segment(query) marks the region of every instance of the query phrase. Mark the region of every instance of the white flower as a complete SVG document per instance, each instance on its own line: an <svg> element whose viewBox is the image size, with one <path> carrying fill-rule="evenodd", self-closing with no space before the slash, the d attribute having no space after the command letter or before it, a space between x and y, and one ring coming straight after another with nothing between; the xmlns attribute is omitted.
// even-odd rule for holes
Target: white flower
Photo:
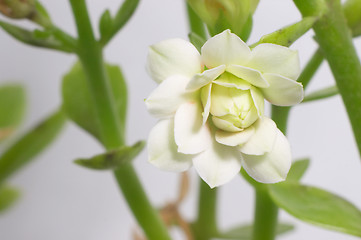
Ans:
<svg viewBox="0 0 361 240"><path fill-rule="evenodd" d="M263 115L264 109L264 98L276 105L287 106L299 103L303 98L303 89L301 84L295 81L300 73L298 53L288 48L272 44L260 44L252 50L238 37L227 30L208 40L201 49L201 55L190 42L179 39L170 39L151 46L149 51L147 68L153 79L160 84L145 101L149 112L160 120L150 133L148 141L149 162L163 170L176 171L184 171L194 166L199 175L211 187L219 186L231 180L243 166L250 176L259 182L272 183L283 181L286 177L291 164L291 156L289 143L273 121Z"/></svg>

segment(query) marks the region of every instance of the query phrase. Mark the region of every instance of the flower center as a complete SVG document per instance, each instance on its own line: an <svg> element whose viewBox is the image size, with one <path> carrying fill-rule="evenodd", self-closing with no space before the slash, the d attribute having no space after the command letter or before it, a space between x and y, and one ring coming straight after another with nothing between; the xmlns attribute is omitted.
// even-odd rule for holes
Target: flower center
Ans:
<svg viewBox="0 0 361 240"><path fill-rule="evenodd" d="M241 131L250 126L260 117L263 112L263 104L260 112L257 108L253 95L254 94L259 94L251 84L229 73L225 72L211 84L211 92L210 97L202 97L202 103L204 107L210 100L210 112L211 118L215 126L225 131L234 132ZM209 87L202 87L202 96L210 96L204 92L205 91L209 91Z"/></svg>

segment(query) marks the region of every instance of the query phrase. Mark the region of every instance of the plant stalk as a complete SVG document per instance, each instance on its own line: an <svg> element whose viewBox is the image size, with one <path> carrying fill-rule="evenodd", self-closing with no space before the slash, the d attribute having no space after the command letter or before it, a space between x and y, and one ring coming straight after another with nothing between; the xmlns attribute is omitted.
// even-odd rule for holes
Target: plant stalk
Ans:
<svg viewBox="0 0 361 240"><path fill-rule="evenodd" d="M195 225L196 231L195 235L197 236L196 240L208 240L217 235L218 231L217 226L217 188L212 189L200 178L200 187L198 205L198 218Z"/></svg>
<svg viewBox="0 0 361 240"><path fill-rule="evenodd" d="M253 235L252 240L274 240L276 235L276 231L278 212L278 208L273 202L270 197L266 188L256 188L256 202L255 215L255 219L253 227Z"/></svg>
<svg viewBox="0 0 361 240"><path fill-rule="evenodd" d="M103 58L102 48L95 38L93 32L86 5L85 0L70 0L71 5L75 19L78 33L78 55L86 74L91 95L98 119L97 118L100 129L102 142L108 150L121 146L125 144L124 134L117 114L112 93L110 87L109 79L105 69ZM132 165L129 163L114 171L115 176L119 186L128 204L148 239L153 240L166 240L170 239L169 235L166 228L159 215L150 203Z"/></svg>
<svg viewBox="0 0 361 240"><path fill-rule="evenodd" d="M328 62L333 74L347 111L352 127L353 131L360 154L361 154L361 113L360 109L361 103L361 65L354 46L352 42L352 36L343 13L340 1L338 0L323 0L321 8L324 10L322 16L319 20L313 27L318 42L324 55ZM310 10L315 2L312 0L293 0L301 12L303 16L308 16L314 14L314 12Z"/></svg>

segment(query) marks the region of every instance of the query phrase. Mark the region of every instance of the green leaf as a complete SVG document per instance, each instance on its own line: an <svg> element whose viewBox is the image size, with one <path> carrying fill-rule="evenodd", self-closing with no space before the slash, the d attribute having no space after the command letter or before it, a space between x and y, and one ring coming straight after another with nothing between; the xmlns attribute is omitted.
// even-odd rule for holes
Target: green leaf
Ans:
<svg viewBox="0 0 361 240"><path fill-rule="evenodd" d="M287 181L299 181L302 177L306 171L309 166L310 162L310 160L309 158L305 158L305 159L298 160L293 163L287 177Z"/></svg>
<svg viewBox="0 0 361 240"><path fill-rule="evenodd" d="M12 187L6 186L1 186L0 189L0 213L12 206L18 199L20 195L19 191L16 189Z"/></svg>
<svg viewBox="0 0 361 240"><path fill-rule="evenodd" d="M103 46L107 44L114 35L121 30L123 26L127 23L132 16L136 9L139 3L139 0L125 0L121 6L116 14L116 15L113 20L112 31L108 34L104 36L102 34L100 41ZM104 15L103 13L102 20Z"/></svg>
<svg viewBox="0 0 361 240"><path fill-rule="evenodd" d="M33 129L26 134L24 136L8 149L3 154L0 158L0 183L6 179L17 170L26 164L47 147L57 136L64 125L66 119L64 115L61 111L59 111L52 115Z"/></svg>
<svg viewBox="0 0 361 240"><path fill-rule="evenodd" d="M16 39L24 43L32 46L45 48L58 50L66 52L73 52L73 49L71 49L66 46L65 46L59 41L52 37L42 39L40 38L35 37L33 32L17 26L1 21L0 22L0 27L9 34Z"/></svg>
<svg viewBox="0 0 361 240"><path fill-rule="evenodd" d="M276 204L295 217L303 221L336 231L342 232L361 237L361 212L354 205L342 198L336 195L315 187L301 185L296 182L285 182L283 183L269 185L269 192L271 197Z"/></svg>
<svg viewBox="0 0 361 240"><path fill-rule="evenodd" d="M235 227L225 232L220 234L219 237L223 239L229 239L246 240L250 240L252 239L253 229L253 225L251 224L246 224L248 225L243 225ZM286 223L279 223L277 226L276 230L276 234L279 235L289 232L293 230L294 230L294 226L290 224Z"/></svg>
<svg viewBox="0 0 361 240"><path fill-rule="evenodd" d="M92 104L92 98L88 86L86 76L80 63L76 63L70 71L69 73L64 76L62 86L63 108L67 115L72 120L78 125L96 138L101 141L100 132L94 107ZM125 81L119 66L110 65L106 65L106 69L110 79L111 89L115 100L115 104L124 133L125 127L127 103L127 90Z"/></svg>
<svg viewBox="0 0 361 240"><path fill-rule="evenodd" d="M193 32L192 32L188 34L188 37L191 43L196 47L199 52L201 52L201 48L204 44L206 41L206 39L204 39L200 36Z"/></svg>
<svg viewBox="0 0 361 240"><path fill-rule="evenodd" d="M4 86L0 87L0 141L4 139L10 135L20 123L24 116L25 112L26 99L25 92L24 88L20 85L16 84L9 84Z"/></svg>
<svg viewBox="0 0 361 240"><path fill-rule="evenodd" d="M332 86L325 88L311 93L306 95L302 103L318 100L319 100L331 97L336 95L340 93L339 92L337 86Z"/></svg>
<svg viewBox="0 0 361 240"><path fill-rule="evenodd" d="M311 29L314 24L318 19L318 17L306 17L301 20L301 21L296 23L292 25L287 26L272 33L268 34L264 36L256 43L250 46L254 47L262 43L271 43L280 45L288 47L293 44L296 40L303 36L309 29Z"/></svg>
<svg viewBox="0 0 361 240"><path fill-rule="evenodd" d="M125 164L130 162L141 152L145 145L145 141L140 141L131 146L123 146L117 149L115 149L103 154L97 155L89 159L78 159L74 161L77 164L91 169L102 170L109 170L109 169L113 170L118 168Z"/></svg>

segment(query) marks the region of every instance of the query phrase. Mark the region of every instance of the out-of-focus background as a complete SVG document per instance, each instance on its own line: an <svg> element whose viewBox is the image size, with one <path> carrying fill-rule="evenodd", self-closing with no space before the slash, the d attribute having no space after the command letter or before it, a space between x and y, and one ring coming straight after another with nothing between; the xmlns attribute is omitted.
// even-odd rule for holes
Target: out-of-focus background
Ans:
<svg viewBox="0 0 361 240"><path fill-rule="evenodd" d="M54 144L33 162L14 176L10 181L12 185L17 186L22 190L21 198L14 207L0 216L0 240L110 240L131 239L131 233L136 227L136 223L118 189L111 172L92 171L73 164L74 159L80 157L89 157L103 151L100 145L89 135L75 125L69 122L61 135ZM292 109L288 133L294 158L311 157L311 165L303 180L306 183L327 189L348 199L361 209L361 164L348 119L341 98L338 96L310 104L303 104ZM147 75L144 67L148 46L161 40L177 37L187 39L188 29L184 1L155 0L141 2L135 15L107 48L105 56L109 62L121 65L129 86L128 143L147 138L148 133L156 121L147 112L143 101L157 85ZM76 60L75 56L26 46L14 40L0 30L0 82L19 82L25 85L27 90L28 107L25 123L19 132L23 132L62 105L60 90L62 77ZM253 216L253 190L241 177L237 177L231 182L219 188L219 223L222 228L228 228L240 222L250 222ZM254 43L263 35L300 19L300 15L291 1L281 0L261 0L254 17L254 29L248 43ZM135 161L136 168L151 200L156 206L162 206L176 197L178 189L178 174L163 172L147 163L147 153L144 151ZM295 231L279 238L287 240L323 239L332 240L356 240L357 238L321 229L301 222L281 210L280 219L297 225ZM75 29L69 3L65 1L43 1L55 23L75 35ZM311 31L291 47L299 51L302 68L316 48ZM181 208L186 218L192 219L196 210L198 176L191 170L191 197L187 198ZM89 0L88 4L94 25L106 7L115 11L120 4L120 0ZM306 92L333 85L334 81L327 64L324 63ZM354 41L360 56L361 53L361 38ZM174 239L183 239L181 233L176 231ZM19 22L26 26L31 26L24 22Z"/></svg>

